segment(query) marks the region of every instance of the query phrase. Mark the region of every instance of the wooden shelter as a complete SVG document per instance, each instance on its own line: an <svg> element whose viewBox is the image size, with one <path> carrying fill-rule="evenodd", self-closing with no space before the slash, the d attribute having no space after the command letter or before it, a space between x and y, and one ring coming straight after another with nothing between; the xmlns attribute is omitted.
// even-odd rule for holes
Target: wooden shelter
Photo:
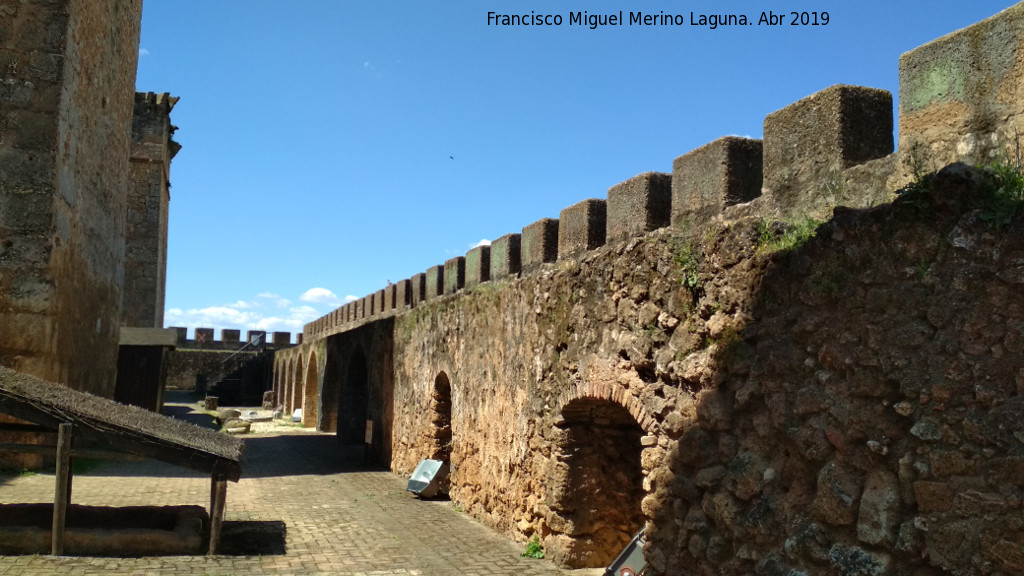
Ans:
<svg viewBox="0 0 1024 576"><path fill-rule="evenodd" d="M19 442L0 442L0 451L39 453L55 455L57 464L55 499L53 511L52 554L63 554L64 523L71 493L72 477L71 458L78 457L116 459L153 459L211 474L210 530L209 553L215 554L219 544L225 504L227 481L237 482L241 475L241 460L244 444L239 439L136 407L125 405L0 367L0 413L27 422L22 424L0 424L0 431L35 435L43 440L42 444Z"/></svg>

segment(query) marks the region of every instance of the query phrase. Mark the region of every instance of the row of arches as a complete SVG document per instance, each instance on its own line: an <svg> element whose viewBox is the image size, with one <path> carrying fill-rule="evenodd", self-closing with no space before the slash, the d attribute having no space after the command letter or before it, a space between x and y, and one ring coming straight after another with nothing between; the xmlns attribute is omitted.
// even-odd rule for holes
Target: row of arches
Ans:
<svg viewBox="0 0 1024 576"><path fill-rule="evenodd" d="M319 401L318 394L318 367L316 354L314 350L304 364L301 353L279 360L274 371L274 379L273 384L275 408L280 408L284 414L291 415L298 407L303 409L301 423L306 427L313 427L317 426Z"/></svg>
<svg viewBox="0 0 1024 576"><path fill-rule="evenodd" d="M645 496L642 460L643 416L612 398L610 393L583 391L577 396L566 398L563 402L552 454L557 472L545 480L548 485L550 507L556 518L546 522L548 534L566 536L555 560L560 564L574 568L607 566L645 522L640 503ZM321 411L324 418L322 429L336 429L339 443L351 445L364 443L370 399L370 367L362 347L356 346L338 374L328 369L331 382L325 377L323 393L318 387L317 353L286 355L276 367L274 385L276 401L290 414L295 408L303 408L303 424L308 427L317 426ZM422 456L451 464L453 451L459 450L460 443L473 442L472 433L460 432L460 422L452 419L458 395L453 395L453 384L447 372L440 370L433 379L426 405L430 446ZM452 483L459 483L459 470L452 468ZM326 409L321 402L330 402Z"/></svg>

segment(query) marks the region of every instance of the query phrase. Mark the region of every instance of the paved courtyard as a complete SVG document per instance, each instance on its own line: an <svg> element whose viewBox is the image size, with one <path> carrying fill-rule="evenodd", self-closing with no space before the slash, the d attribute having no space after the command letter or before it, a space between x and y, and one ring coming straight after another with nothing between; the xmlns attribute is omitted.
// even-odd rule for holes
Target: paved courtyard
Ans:
<svg viewBox="0 0 1024 576"><path fill-rule="evenodd" d="M361 450L340 451L334 436L297 429L279 429L246 437L246 454L241 482L228 486L224 555L129 558L90 558L35 556L0 556L0 576L188 574L214 576L274 574L395 576L596 575L602 570L562 571L548 561L519 557L524 547L493 531L445 501L420 501L405 491L405 480L388 472L369 469L361 464ZM104 462L74 478L72 503L105 506L160 505L209 505L210 484L209 477L158 462ZM53 502L54 475L0 476L0 503Z"/></svg>

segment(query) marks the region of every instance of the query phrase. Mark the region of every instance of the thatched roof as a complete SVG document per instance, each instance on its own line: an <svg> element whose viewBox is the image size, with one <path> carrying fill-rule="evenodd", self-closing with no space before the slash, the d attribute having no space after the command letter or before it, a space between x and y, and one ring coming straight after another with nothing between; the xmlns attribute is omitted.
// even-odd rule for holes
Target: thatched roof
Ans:
<svg viewBox="0 0 1024 576"><path fill-rule="evenodd" d="M0 367L0 412L54 430L62 423L73 423L75 437L105 448L138 455L213 474L224 474L229 480L238 481L241 471L240 461L244 447L240 439L136 407L125 405Z"/></svg>

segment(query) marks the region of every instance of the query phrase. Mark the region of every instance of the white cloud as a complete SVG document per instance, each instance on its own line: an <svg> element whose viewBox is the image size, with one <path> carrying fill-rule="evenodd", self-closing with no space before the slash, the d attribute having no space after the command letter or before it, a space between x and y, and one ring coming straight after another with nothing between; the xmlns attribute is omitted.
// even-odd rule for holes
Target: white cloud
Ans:
<svg viewBox="0 0 1024 576"><path fill-rule="evenodd" d="M487 239L481 239L480 241L475 244L471 244L469 248L474 248L484 246L489 246L491 245L491 241Z"/></svg>
<svg viewBox="0 0 1024 576"><path fill-rule="evenodd" d="M308 290L298 298L302 301L319 304L326 304L332 306L336 306L341 304L341 300L338 296L328 289L324 288L316 287Z"/></svg>
<svg viewBox="0 0 1024 576"><path fill-rule="evenodd" d="M277 294L269 292L264 292L257 295L257 297L274 301L274 305L279 308L288 308L292 303L288 298L284 298Z"/></svg>
<svg viewBox="0 0 1024 576"><path fill-rule="evenodd" d="M140 56L146 56L150 54L150 53L147 49L143 48L140 48L139 53Z"/></svg>
<svg viewBox="0 0 1024 576"><path fill-rule="evenodd" d="M346 295L344 299L344 303L350 303L359 300L359 298L353 295Z"/></svg>
<svg viewBox="0 0 1024 576"><path fill-rule="evenodd" d="M316 300L309 305L293 305L291 301L276 294L268 292L260 293L254 300L239 300L231 304L192 308L174 307L165 310L164 326L180 326L192 329L199 327L219 329L240 329L244 335L247 330L264 330L268 332L301 332L304 325L323 315L327 311L318 309L327 304L333 309L338 297L328 290L320 288L308 291L302 296ZM216 338L222 337L217 333Z"/></svg>

